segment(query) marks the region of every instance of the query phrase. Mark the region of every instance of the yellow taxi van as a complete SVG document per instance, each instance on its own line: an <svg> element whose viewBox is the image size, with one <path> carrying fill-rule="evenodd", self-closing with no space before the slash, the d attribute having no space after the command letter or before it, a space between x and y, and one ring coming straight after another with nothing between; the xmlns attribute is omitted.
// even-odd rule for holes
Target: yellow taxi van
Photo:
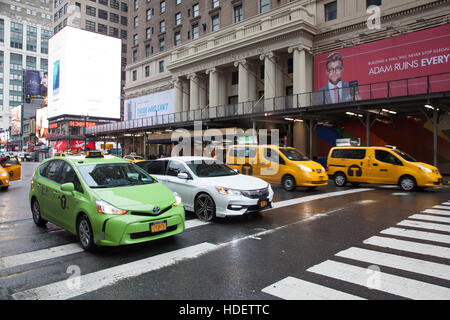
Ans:
<svg viewBox="0 0 450 320"><path fill-rule="evenodd" d="M334 182L336 186L343 187L349 182L354 186L364 183L385 184L399 185L402 190L407 191L412 191L418 188L443 186L443 181L442 176L437 168L428 164L417 161L412 157L393 146L386 146L382 147L335 147L331 148L328 155L327 168L327 174Z"/></svg>
<svg viewBox="0 0 450 320"><path fill-rule="evenodd" d="M318 186L323 186L328 184L328 177L325 170L321 164L311 160L300 151L295 148L289 147L283 147L276 145L235 145L228 148L226 160L226 164L243 174L251 175L262 179L270 183L277 184L281 184L285 190L290 191L294 190L297 186L304 187L314 188Z"/></svg>
<svg viewBox="0 0 450 320"><path fill-rule="evenodd" d="M0 189L3 190L9 189L8 188L11 181L20 180L21 178L21 163L20 159L16 156L10 156L9 160L6 161L0 164Z"/></svg>

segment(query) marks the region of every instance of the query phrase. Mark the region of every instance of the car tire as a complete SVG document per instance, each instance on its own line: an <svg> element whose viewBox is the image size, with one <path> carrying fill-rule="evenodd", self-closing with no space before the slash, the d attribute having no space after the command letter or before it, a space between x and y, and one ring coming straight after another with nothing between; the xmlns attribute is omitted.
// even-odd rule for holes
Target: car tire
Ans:
<svg viewBox="0 0 450 320"><path fill-rule="evenodd" d="M77 220L77 233L80 243L84 250L89 251L93 251L97 248L94 242L94 236L92 228L89 220L87 216L83 214Z"/></svg>
<svg viewBox="0 0 450 320"><path fill-rule="evenodd" d="M211 196L205 193L201 193L196 197L194 206L195 214L197 215L198 219L205 222L209 222L213 220L216 216L216 207L214 201Z"/></svg>
<svg viewBox="0 0 450 320"><path fill-rule="evenodd" d="M347 181L346 175L343 173L339 172L334 175L333 180L336 186L339 187L344 187L346 185Z"/></svg>
<svg viewBox="0 0 450 320"><path fill-rule="evenodd" d="M40 227L44 227L47 223L47 221L41 218L41 214L40 207L38 200L34 199L33 200L31 206L33 220L36 225Z"/></svg>
<svg viewBox="0 0 450 320"><path fill-rule="evenodd" d="M408 192L413 191L416 189L417 185L416 180L411 176L403 176L399 181L399 185L402 190Z"/></svg>
<svg viewBox="0 0 450 320"><path fill-rule="evenodd" d="M295 189L296 187L296 182L293 176L289 175L285 176L284 176L282 180L282 184L283 188L287 191L291 191Z"/></svg>

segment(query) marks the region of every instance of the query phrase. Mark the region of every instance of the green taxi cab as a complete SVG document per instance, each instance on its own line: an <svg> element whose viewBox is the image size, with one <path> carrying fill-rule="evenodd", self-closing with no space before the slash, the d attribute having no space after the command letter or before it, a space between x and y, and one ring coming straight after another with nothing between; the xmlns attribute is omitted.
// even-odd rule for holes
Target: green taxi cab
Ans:
<svg viewBox="0 0 450 320"><path fill-rule="evenodd" d="M42 162L35 171L32 178L29 198L33 220L35 224L42 227L50 222L78 236L82 247L89 252L99 246L115 246L140 243L174 235L183 232L185 228L185 212L179 196L173 193L165 186L153 178L145 171L129 161L114 156L103 156L103 153L96 151L88 151L85 156L70 156L62 158L51 158Z"/></svg>

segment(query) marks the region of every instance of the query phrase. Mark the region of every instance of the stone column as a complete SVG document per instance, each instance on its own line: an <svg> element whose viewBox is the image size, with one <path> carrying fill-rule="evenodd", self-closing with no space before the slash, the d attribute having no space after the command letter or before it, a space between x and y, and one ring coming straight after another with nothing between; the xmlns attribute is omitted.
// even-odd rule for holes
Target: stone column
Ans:
<svg viewBox="0 0 450 320"><path fill-rule="evenodd" d="M175 97L174 106L174 112L177 113L183 111L183 92L182 81L180 78L176 78L173 83L174 83L174 88L175 94L174 92Z"/></svg>
<svg viewBox="0 0 450 320"><path fill-rule="evenodd" d="M249 90L249 78L248 65L245 59L241 60L234 63L234 67L238 67L238 103L248 102Z"/></svg>
<svg viewBox="0 0 450 320"><path fill-rule="evenodd" d="M198 77L195 73L189 75L188 78L190 82L190 110L195 110L199 108L199 92Z"/></svg>
<svg viewBox="0 0 450 320"><path fill-rule="evenodd" d="M306 54L310 49L302 45L288 48L288 52L293 54L293 87L294 101L293 106L296 107L308 106L312 104L311 97L305 93L307 92L307 81L306 58Z"/></svg>
<svg viewBox="0 0 450 320"><path fill-rule="evenodd" d="M189 104L190 100L189 95L190 90L189 85L189 81L188 81L185 79L183 79L182 82L183 100L183 110L181 111L185 112L189 111Z"/></svg>
<svg viewBox="0 0 450 320"><path fill-rule="evenodd" d="M209 112L210 118L216 116L217 112L217 108L216 108L219 104L219 74L216 68L212 68L207 70L206 69L206 74L209 75Z"/></svg>
<svg viewBox="0 0 450 320"><path fill-rule="evenodd" d="M264 62L264 111L269 111L273 110L274 104L273 98L276 96L276 72L275 55L271 52L269 52L260 56L260 60Z"/></svg>

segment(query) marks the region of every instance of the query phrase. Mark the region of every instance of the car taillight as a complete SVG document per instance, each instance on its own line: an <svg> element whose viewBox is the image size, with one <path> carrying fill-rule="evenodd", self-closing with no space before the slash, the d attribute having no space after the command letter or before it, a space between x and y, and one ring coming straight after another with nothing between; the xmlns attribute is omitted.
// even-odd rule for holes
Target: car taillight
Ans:
<svg viewBox="0 0 450 320"><path fill-rule="evenodd" d="M329 171L329 167L327 163L326 169L327 173Z"/></svg>

